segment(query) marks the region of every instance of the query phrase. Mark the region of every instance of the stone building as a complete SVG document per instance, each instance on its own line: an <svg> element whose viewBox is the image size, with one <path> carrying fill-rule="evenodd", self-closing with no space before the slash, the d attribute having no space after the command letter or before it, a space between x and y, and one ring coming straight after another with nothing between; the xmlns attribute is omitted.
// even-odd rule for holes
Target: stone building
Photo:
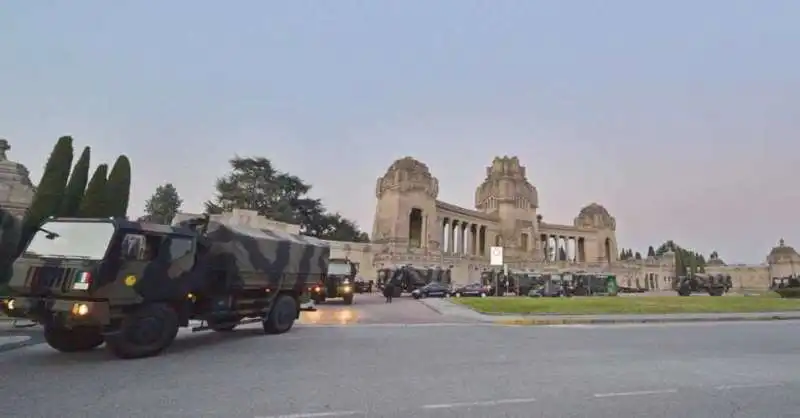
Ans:
<svg viewBox="0 0 800 418"><path fill-rule="evenodd" d="M473 280L488 263L490 246L504 247L504 258L511 268L532 268L546 263L561 262L565 264L609 264L617 261L616 222L604 207L596 203L591 203L579 211L572 225L547 224L538 212L539 204L537 189L527 179L525 167L521 165L517 157L496 157L486 169L486 178L476 189L474 209L461 207L438 199L439 183L426 165L410 157L405 157L394 162L376 184L377 204L372 236L374 245L380 250L373 256L376 266L395 264L440 264L453 265L458 272L457 276Z"/></svg>
<svg viewBox="0 0 800 418"><path fill-rule="evenodd" d="M18 217L22 217L32 202L35 192L35 188L30 179L28 168L21 164L8 159L7 154L11 148L7 140L0 138L0 207L13 214Z"/></svg>

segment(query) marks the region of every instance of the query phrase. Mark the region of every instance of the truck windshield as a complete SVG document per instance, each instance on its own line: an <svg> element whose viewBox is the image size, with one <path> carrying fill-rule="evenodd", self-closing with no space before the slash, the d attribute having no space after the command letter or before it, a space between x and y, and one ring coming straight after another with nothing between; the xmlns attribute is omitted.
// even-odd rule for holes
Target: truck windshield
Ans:
<svg viewBox="0 0 800 418"><path fill-rule="evenodd" d="M328 272L329 275L351 275L351 270L350 265L346 263L329 263Z"/></svg>
<svg viewBox="0 0 800 418"><path fill-rule="evenodd" d="M99 260L103 258L116 229L111 223L103 222L68 222L54 221L45 223L42 227L43 231L36 232L25 253L41 257L78 258Z"/></svg>

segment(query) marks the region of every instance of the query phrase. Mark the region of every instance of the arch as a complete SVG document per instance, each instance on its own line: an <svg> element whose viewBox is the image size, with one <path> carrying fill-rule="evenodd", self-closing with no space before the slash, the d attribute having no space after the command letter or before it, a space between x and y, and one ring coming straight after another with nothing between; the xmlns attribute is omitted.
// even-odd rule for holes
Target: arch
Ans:
<svg viewBox="0 0 800 418"><path fill-rule="evenodd" d="M421 248L422 244L422 239L423 213L421 209L417 208L412 208L409 214L409 230L408 232L409 246L413 248Z"/></svg>
<svg viewBox="0 0 800 418"><path fill-rule="evenodd" d="M612 245L611 240L610 238L606 238L604 242L604 254L606 259L608 263L612 263L612 248L611 250Z"/></svg>

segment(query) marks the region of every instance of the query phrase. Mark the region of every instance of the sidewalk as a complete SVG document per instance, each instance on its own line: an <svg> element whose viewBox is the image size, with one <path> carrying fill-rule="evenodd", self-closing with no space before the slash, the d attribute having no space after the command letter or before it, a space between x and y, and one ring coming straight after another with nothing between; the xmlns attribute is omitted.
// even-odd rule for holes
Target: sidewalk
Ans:
<svg viewBox="0 0 800 418"><path fill-rule="evenodd" d="M555 314L525 315L483 314L461 305L456 304L444 299L435 299L427 298L420 300L423 304L445 316L456 316L470 319L480 322L485 322L503 325L552 325L575 324L616 324L651 323L711 322L748 321L791 320L800 320L800 311L794 312L725 313L662 314L621 315L617 314L599 315L567 315Z"/></svg>

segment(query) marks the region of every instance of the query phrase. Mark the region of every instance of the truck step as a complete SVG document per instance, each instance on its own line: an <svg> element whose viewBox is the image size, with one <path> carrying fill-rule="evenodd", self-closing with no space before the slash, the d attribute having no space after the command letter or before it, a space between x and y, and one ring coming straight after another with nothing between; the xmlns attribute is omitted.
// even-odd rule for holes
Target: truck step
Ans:
<svg viewBox="0 0 800 418"><path fill-rule="evenodd" d="M243 325L261 322L263 320L260 318L248 318L240 321L224 323L217 324L221 327L229 326L234 325ZM200 326L194 327L190 330L193 332L197 332L209 330L213 329L209 325L208 327L207 322L203 321Z"/></svg>

